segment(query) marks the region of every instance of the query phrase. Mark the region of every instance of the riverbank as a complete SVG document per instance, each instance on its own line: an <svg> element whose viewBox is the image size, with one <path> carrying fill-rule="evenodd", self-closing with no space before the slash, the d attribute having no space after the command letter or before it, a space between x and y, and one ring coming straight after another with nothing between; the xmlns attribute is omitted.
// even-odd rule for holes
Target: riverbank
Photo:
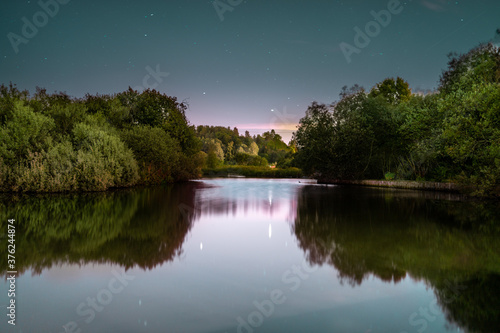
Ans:
<svg viewBox="0 0 500 333"><path fill-rule="evenodd" d="M362 186L379 187L406 189L416 190L437 191L443 192L460 193L464 191L464 187L458 184L454 183L428 182L429 181L420 182L416 181L396 180L387 181L385 180L336 180L318 179L318 184L352 185Z"/></svg>
<svg viewBox="0 0 500 333"><path fill-rule="evenodd" d="M262 178L301 178L303 175L302 170L297 168L288 168L284 169L276 168L249 166L233 165L235 166L226 166L215 168L206 168L202 169L203 177L238 177L245 176L243 177Z"/></svg>

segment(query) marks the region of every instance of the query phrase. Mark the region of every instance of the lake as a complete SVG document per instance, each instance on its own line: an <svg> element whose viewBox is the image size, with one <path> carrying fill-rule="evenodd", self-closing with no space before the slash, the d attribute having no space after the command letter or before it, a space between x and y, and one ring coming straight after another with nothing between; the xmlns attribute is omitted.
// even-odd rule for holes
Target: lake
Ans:
<svg viewBox="0 0 500 333"><path fill-rule="evenodd" d="M2 238L0 270L4 278L0 286L0 304L3 309L0 332L368 332L497 332L500 324L500 209L496 202L466 200L453 194L383 189L318 185L308 180L226 179L205 179L186 183L160 187L138 188L99 193L30 196L6 195L0 197L0 223ZM15 306L15 326L8 324L9 289L7 219L15 219Z"/></svg>

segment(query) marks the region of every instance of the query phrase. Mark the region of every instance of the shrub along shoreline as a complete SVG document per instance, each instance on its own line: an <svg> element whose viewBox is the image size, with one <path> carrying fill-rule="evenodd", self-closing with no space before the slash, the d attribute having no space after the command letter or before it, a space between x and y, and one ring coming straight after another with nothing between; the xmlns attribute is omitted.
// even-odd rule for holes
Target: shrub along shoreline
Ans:
<svg viewBox="0 0 500 333"><path fill-rule="evenodd" d="M186 105L174 98L150 89L140 93L131 89L114 95L87 95L83 98L72 98L62 92L50 94L39 87L33 96L12 86L0 85L0 192L49 192L104 191L108 189L189 180L204 176L227 176L233 174L249 177L278 178L311 176L337 183L436 190L451 189L475 196L500 197L500 49L491 43L477 47L462 55L450 55L448 69L442 72L437 90L424 93L412 93L408 83L400 77L383 79L368 91L357 85L342 88L339 100L329 105L313 102L308 108L289 144L285 144L274 130L252 137L247 130L242 136L236 127L232 129L218 126L191 126L185 115Z"/></svg>
<svg viewBox="0 0 500 333"><path fill-rule="evenodd" d="M297 149L295 164L307 174L318 174L321 178L346 182L368 182L373 179L418 181L414 187L420 187L422 181L459 184L464 192L475 196L500 197L500 48L492 44L482 44L463 55L451 54L447 69L441 75L437 90L417 93L412 92L407 82L401 78L386 78L367 91L361 86L343 87L338 101L328 105L312 102L293 136ZM429 185L430 188L443 186Z"/></svg>
<svg viewBox="0 0 500 333"><path fill-rule="evenodd" d="M301 178L303 175L301 170L297 168L292 167L283 169L279 168L260 167L254 166L244 166L236 165L234 166L226 166L215 168L206 168L202 169L204 177L223 177L240 176L256 178Z"/></svg>
<svg viewBox="0 0 500 333"><path fill-rule="evenodd" d="M104 191L109 189L187 180L200 177L203 160L200 151L200 143L195 134L194 127L190 125L185 115L186 106L174 98L150 89L140 93L131 89L115 95L87 95L80 99L70 97L64 93L47 94L46 90L37 88L37 92L31 97L27 91L19 91L14 85L0 86L0 192L53 192Z"/></svg>
<svg viewBox="0 0 500 333"><path fill-rule="evenodd" d="M50 94L40 87L32 97L27 91L20 91L14 85L0 86L0 192L9 193L16 192L37 193L80 192L104 191L141 185L152 185L196 179L204 176L225 176L236 174L248 177L277 178L302 178L302 170L288 166L293 157L293 148L288 147L274 131L267 132L262 136L250 137L248 133L241 137L236 128L232 130L220 127L198 126L197 130L187 119L185 113L187 106L171 97L149 89L140 93L131 89L114 95L87 95L83 98L73 98L62 92ZM278 168L270 168L267 160L274 165L278 164ZM229 164L236 163L245 165L222 165L223 160Z"/></svg>
<svg viewBox="0 0 500 333"><path fill-rule="evenodd" d="M418 190L431 191L444 192L459 193L464 192L465 188L461 184L436 182L422 181L393 180L334 180L318 179L318 184L350 185L391 188L401 189Z"/></svg>

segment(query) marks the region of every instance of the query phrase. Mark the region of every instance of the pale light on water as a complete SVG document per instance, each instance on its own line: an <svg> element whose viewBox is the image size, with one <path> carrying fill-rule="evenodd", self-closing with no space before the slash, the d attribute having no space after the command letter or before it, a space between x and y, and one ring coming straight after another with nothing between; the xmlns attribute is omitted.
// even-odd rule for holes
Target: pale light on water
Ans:
<svg viewBox="0 0 500 333"><path fill-rule="evenodd" d="M498 294L500 287L497 211L452 197L443 200L429 193L313 185L294 180L207 179L175 186L118 191L104 194L52 196L2 201L0 215L18 219L18 320L15 331L32 332L180 332L402 332L494 331L499 319ZM479 215L491 217L474 226L469 223ZM10 332L5 320L0 325L1 332ZM3 282L0 292L4 294L9 287Z"/></svg>

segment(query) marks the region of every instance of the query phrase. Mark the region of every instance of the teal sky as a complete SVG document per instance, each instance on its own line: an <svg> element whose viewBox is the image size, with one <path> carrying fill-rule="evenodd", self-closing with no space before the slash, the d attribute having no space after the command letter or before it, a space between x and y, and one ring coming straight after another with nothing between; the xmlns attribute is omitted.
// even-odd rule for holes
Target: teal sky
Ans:
<svg viewBox="0 0 500 333"><path fill-rule="evenodd" d="M500 26L500 0L468 1L422 0L402 1L364 1L232 0L202 1L198 0L122 1L43 0L39 1L10 1L3 5L0 14L0 82L8 85L10 81L33 93L37 85L51 91L64 91L73 96L80 97L87 93L116 93L131 87L138 88L151 87L185 101L190 105L187 115L193 124L236 126L241 130L249 129L254 133L271 128L278 128L286 138L312 101L330 103L337 99L342 86L358 83L367 89L387 77L400 76L407 80L414 91L435 88L441 72L446 66L448 52L465 52L480 43L496 39L495 32ZM340 48L341 42L356 47L356 27L365 33L368 26L369 41L358 36L357 52L350 54L350 63ZM393 9L390 19L376 24L373 12L383 16L388 7Z"/></svg>

